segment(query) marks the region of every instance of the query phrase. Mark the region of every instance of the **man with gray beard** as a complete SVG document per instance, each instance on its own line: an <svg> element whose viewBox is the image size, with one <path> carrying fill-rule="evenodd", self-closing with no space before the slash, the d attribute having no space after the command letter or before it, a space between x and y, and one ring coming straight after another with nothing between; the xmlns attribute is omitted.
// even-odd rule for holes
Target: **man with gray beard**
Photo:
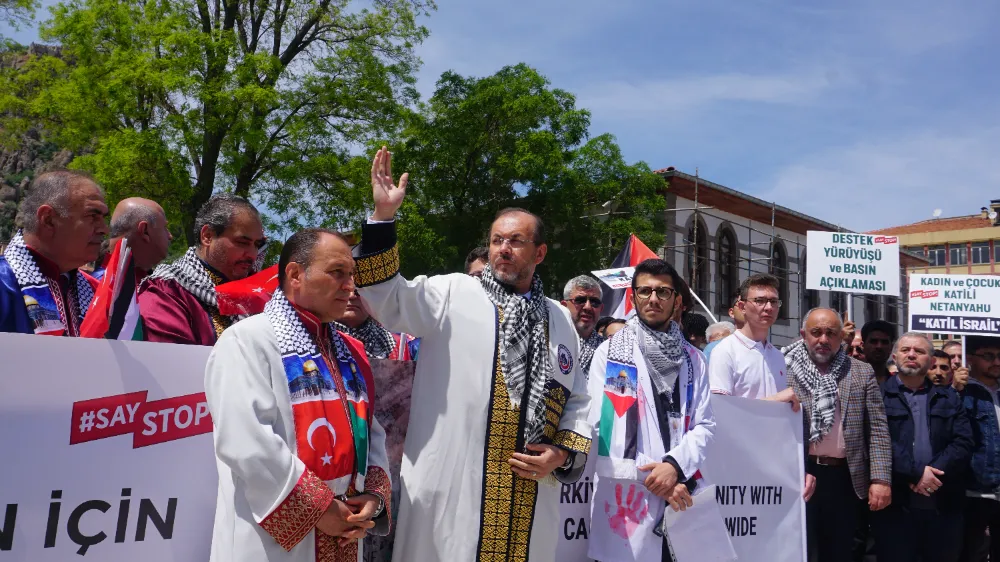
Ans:
<svg viewBox="0 0 1000 562"><path fill-rule="evenodd" d="M561 304L569 310L580 339L580 362L584 376L588 375L594 352L604 339L595 328L603 310L602 293L601 286L597 280L587 275L580 275L570 280L565 287Z"/></svg>
<svg viewBox="0 0 1000 562"><path fill-rule="evenodd" d="M965 493L964 478L974 444L971 426L958 393L952 387L933 385L927 373L935 361L933 345L925 334L910 332L899 338L893 351L898 376L887 379L882 387L893 452L893 504L870 519L876 537L875 547L879 562L954 562L960 557L963 532L962 506Z"/></svg>
<svg viewBox="0 0 1000 562"><path fill-rule="evenodd" d="M853 538L858 520L859 503L865 500L872 511L883 510L891 502L892 464L892 449L882 397L870 365L849 357L841 347L843 327L841 318L833 309L817 308L806 313L800 333L803 338L788 347L785 353L789 371L788 382L802 405L806 448L806 471L815 478L815 493L807 504L808 545L811 559L820 562L847 562L851 561Z"/></svg>

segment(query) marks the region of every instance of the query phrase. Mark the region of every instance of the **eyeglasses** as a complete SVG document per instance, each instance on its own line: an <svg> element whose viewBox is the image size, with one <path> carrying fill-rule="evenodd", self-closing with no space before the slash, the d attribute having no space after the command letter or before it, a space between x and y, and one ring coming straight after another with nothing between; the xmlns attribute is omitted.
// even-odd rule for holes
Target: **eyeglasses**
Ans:
<svg viewBox="0 0 1000 562"><path fill-rule="evenodd" d="M635 289L635 294L638 299L642 300L646 300L650 298L654 292L659 300L669 300L678 294L676 290L670 287L661 286L654 289L654 288L647 286L643 286Z"/></svg>
<svg viewBox="0 0 1000 562"><path fill-rule="evenodd" d="M525 247L533 241L518 237L507 238L497 235L490 240L491 247L502 247L505 242L509 244L511 248L517 250Z"/></svg>
<svg viewBox="0 0 1000 562"><path fill-rule="evenodd" d="M594 309L602 306L602 300L596 297L578 296L572 299L572 301L574 304L581 307L586 305L588 301Z"/></svg>
<svg viewBox="0 0 1000 562"><path fill-rule="evenodd" d="M987 352L985 353L977 353L973 355L980 358L989 363L993 362L1000 358L1000 354Z"/></svg>
<svg viewBox="0 0 1000 562"><path fill-rule="evenodd" d="M759 307L763 307L768 304L769 304L776 308L780 308L783 302L779 299L771 299L763 297L760 297L749 300Z"/></svg>

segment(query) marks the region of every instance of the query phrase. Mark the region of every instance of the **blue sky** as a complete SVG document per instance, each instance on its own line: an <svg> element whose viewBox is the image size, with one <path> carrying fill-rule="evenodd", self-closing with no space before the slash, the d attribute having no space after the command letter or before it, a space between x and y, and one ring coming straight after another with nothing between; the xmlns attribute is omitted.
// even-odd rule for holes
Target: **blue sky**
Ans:
<svg viewBox="0 0 1000 562"><path fill-rule="evenodd" d="M1000 36L991 32L990 22L1000 21L1000 3L989 0L883 0L876 2L859 0L782 2L765 0L679 2L672 0L560 0L487 2L480 0L438 0L438 8L425 22L432 34L417 50L424 63L419 74L419 88L425 98L433 92L435 79L446 69L477 76L489 75L506 65L526 62L548 77L553 85L576 94L579 106L592 110L592 134L613 133L629 161L645 160L653 169L673 166L721 184L855 230L869 230L931 218L935 208L947 216L973 214L1000 194ZM14 38L30 39L33 33L27 30Z"/></svg>

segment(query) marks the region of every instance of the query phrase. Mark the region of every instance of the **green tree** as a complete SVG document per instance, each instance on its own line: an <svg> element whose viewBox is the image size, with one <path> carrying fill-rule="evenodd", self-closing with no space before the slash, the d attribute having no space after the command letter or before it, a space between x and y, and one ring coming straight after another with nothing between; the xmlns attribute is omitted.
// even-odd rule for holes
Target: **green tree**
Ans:
<svg viewBox="0 0 1000 562"><path fill-rule="evenodd" d="M14 29L19 29L20 26L30 22L38 6L38 0L0 0L0 22Z"/></svg>
<svg viewBox="0 0 1000 562"><path fill-rule="evenodd" d="M569 278L607 264L632 231L653 248L663 246L664 181L643 163L627 165L612 135L602 135L588 139L589 111L577 108L573 94L552 87L536 70L523 64L506 67L486 78L463 77L450 71L443 74L430 101L408 117L399 142L392 144L394 174L411 173L399 227L402 268L406 275L459 271L468 250L485 242L487 228L496 212L508 206L523 206L545 219L550 252L540 271L550 291ZM371 194L360 187L367 182L371 160L358 158L353 176L359 193ZM614 199L612 215L602 209L601 203ZM364 202L358 202L351 213L363 213Z"/></svg>
<svg viewBox="0 0 1000 562"><path fill-rule="evenodd" d="M433 8L433 0L376 0L368 4L341 0L67 0L52 9L52 18L41 27L42 38L62 45L62 57L35 57L17 70L0 73L0 124L4 142L14 142L26 127L37 126L59 146L90 154L73 165L94 171L111 194L167 198L168 213L191 242L194 214L215 190L225 189L277 208L311 208L315 201L324 201L349 167L348 148L384 136L397 125L401 109L416 100L413 73L419 61L412 50L428 33L416 20Z"/></svg>

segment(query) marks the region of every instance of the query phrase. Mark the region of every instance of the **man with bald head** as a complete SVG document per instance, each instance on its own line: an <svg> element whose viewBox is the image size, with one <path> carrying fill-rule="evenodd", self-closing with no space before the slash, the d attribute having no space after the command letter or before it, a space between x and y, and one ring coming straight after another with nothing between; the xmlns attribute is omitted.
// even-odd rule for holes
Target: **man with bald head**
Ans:
<svg viewBox="0 0 1000 562"><path fill-rule="evenodd" d="M169 231L165 213L161 206L152 200L135 197L122 200L116 207L111 218L110 238L106 244L107 249L113 250L120 239L126 239L132 255L136 272L136 282L140 283L154 268L166 258L173 237ZM99 280L103 277L106 263L101 263L93 276Z"/></svg>
<svg viewBox="0 0 1000 562"><path fill-rule="evenodd" d="M108 229L106 222L107 210L103 189L89 176L78 171L55 171L42 174L35 178L19 206L18 223L21 228L9 243L0 262L0 332L66 336L76 337L96 288L96 281L78 268L95 260Z"/></svg>
<svg viewBox="0 0 1000 562"><path fill-rule="evenodd" d="M872 511L883 510L891 502L892 450L882 396L870 365L849 357L841 347L843 326L840 316L833 309L819 308L809 311L804 318L800 333L802 337L785 351L789 372L788 383L802 404L807 458L806 471L815 478L815 492L807 505L808 541L811 561L817 555L819 562L847 562L851 560L854 533L858 522L859 504L865 500Z"/></svg>

